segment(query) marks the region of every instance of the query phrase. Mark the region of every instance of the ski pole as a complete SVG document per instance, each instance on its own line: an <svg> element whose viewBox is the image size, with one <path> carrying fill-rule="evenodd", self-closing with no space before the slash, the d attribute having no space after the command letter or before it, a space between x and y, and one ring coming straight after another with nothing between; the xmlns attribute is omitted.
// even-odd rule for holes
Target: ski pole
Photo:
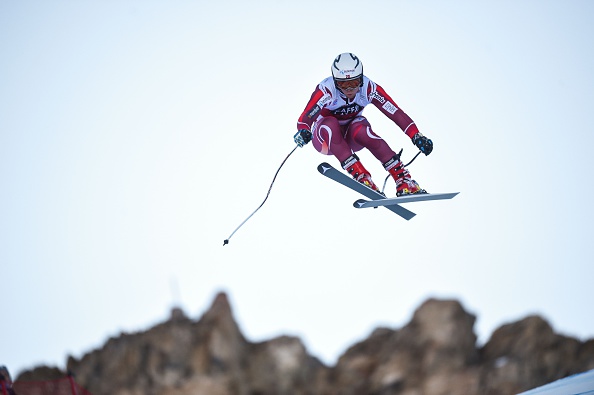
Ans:
<svg viewBox="0 0 594 395"><path fill-rule="evenodd" d="M228 238L224 240L224 246L228 244L231 238L244 224L262 207L267 200L271 191L273 185L280 170L283 166L287 160L299 146L298 143L285 158L277 170L274 176L267 193L265 198L261 204L234 230Z"/></svg>

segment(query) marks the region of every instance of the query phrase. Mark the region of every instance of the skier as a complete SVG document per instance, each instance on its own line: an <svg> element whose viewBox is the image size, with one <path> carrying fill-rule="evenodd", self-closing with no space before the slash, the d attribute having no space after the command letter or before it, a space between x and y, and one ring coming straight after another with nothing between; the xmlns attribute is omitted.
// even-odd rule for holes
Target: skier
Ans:
<svg viewBox="0 0 594 395"><path fill-rule="evenodd" d="M383 165L396 182L397 196L420 193L426 193L410 175L400 159L400 154L396 154L382 138L373 132L367 119L361 115L364 108L372 102L381 112L398 125L420 151L427 155L432 152L433 144L431 140L421 134L412 119L402 111L381 86L375 83L363 74L362 62L353 53L342 53L336 57L331 66L332 76L325 79L317 86L297 123L298 132L294 136L294 140L301 148L311 140L316 150L325 155L334 155L339 161L342 167L357 181L379 192L379 188L373 182L370 174L361 163L355 152L367 148Z"/></svg>

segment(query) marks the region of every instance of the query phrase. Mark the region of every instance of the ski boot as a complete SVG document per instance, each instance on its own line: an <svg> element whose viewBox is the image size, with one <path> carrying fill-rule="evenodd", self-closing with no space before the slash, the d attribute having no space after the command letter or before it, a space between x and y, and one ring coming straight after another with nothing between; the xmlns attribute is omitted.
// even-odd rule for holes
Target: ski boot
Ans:
<svg viewBox="0 0 594 395"><path fill-rule="evenodd" d="M419 194L428 193L423 189L422 189L416 181L412 179L407 169L405 169L403 164L400 160L400 154L397 154L387 162L383 164L384 167L394 179L396 184L396 195L401 196L413 194Z"/></svg>
<svg viewBox="0 0 594 395"><path fill-rule="evenodd" d="M365 185L371 189L377 192L381 193L379 189L372 180L371 175L364 167L357 156L358 155L353 154L348 158L345 161L341 162L343 169L347 171L355 180Z"/></svg>

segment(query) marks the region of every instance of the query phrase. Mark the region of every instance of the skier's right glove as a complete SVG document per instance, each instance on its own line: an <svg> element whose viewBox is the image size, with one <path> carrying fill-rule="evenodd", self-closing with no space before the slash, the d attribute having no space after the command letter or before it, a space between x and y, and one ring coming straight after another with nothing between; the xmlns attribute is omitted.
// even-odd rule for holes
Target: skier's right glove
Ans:
<svg viewBox="0 0 594 395"><path fill-rule="evenodd" d="M312 133L308 130L304 129L300 129L294 136L294 142L300 146L298 147L302 147L311 141L312 137Z"/></svg>
<svg viewBox="0 0 594 395"><path fill-rule="evenodd" d="M424 136L419 132L414 135L412 139L413 144L422 152L426 155L428 155L432 152L433 148L433 144L432 140Z"/></svg>

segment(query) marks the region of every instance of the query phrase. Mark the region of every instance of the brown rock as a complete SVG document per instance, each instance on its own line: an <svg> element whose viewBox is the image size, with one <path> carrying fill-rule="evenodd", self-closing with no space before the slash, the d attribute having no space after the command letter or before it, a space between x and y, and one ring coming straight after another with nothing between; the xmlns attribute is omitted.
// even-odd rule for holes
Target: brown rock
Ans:
<svg viewBox="0 0 594 395"><path fill-rule="evenodd" d="M583 343L575 339L557 334L542 317L532 316L497 329L484 347L477 349L474 328L475 317L454 300L429 299L416 310L410 322L401 329L378 328L367 338L349 348L339 359L335 367L327 367L310 355L299 338L283 336L259 343L248 342L234 319L226 294L220 292L203 316L197 321L190 320L180 309L174 309L169 320L144 332L125 334L109 339L104 346L83 356L80 360L69 358L67 368L75 373L76 381L95 395L348 395L493 395L518 393L568 375L594 368L594 339ZM17 380L48 380L66 374L58 369L41 367L21 374Z"/></svg>
<svg viewBox="0 0 594 395"><path fill-rule="evenodd" d="M539 316L530 316L520 321L505 325L496 330L482 350L483 363L485 372L484 377L484 385L487 390L492 391L498 388L511 392L518 392L528 389L583 371L578 362L581 344L578 340L555 334L549 323Z"/></svg>

